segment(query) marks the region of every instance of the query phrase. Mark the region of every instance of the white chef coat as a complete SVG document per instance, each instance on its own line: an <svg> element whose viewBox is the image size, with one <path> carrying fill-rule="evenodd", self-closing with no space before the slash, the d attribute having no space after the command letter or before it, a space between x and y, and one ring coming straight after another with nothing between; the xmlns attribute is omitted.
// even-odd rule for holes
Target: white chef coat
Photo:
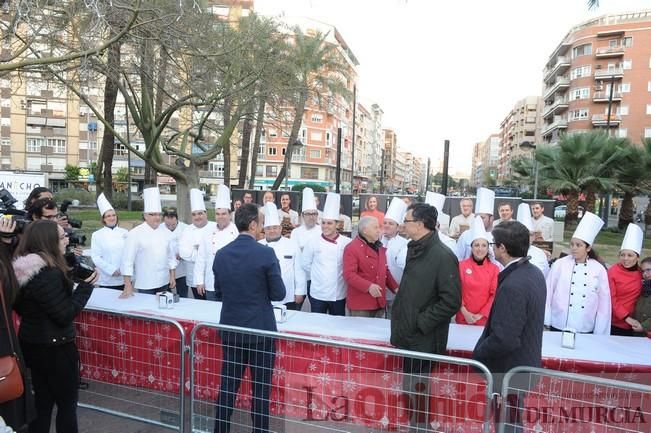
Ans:
<svg viewBox="0 0 651 433"><path fill-rule="evenodd" d="M451 252L456 254L456 252L457 244L455 240L443 233L439 231L438 234L439 238L444 245L448 247L451 251Z"/></svg>
<svg viewBox="0 0 651 433"><path fill-rule="evenodd" d="M459 214L451 219L448 231L450 237L457 238L460 234L460 225L466 225L469 230L474 220L476 214L472 213L467 217L463 216L463 214Z"/></svg>
<svg viewBox="0 0 651 433"><path fill-rule="evenodd" d="M176 268L177 262L173 249L171 239L171 233L162 223L155 231L147 223L143 222L128 233L122 264L122 276L131 276L134 289L149 290L159 288L169 283L169 271Z"/></svg>
<svg viewBox="0 0 651 433"><path fill-rule="evenodd" d="M539 219L532 218L533 226L532 232L541 232L544 241L549 242L553 241L553 236L554 220L546 216L542 215Z"/></svg>
<svg viewBox="0 0 651 433"><path fill-rule="evenodd" d="M200 228L195 226L194 224L185 227L184 231L180 237L178 243L178 253L185 265L185 274L188 287L196 287L193 276L194 276L194 269L198 254L199 246L203 238L209 236L214 230L216 226L216 223L212 221L208 221L207 224Z"/></svg>
<svg viewBox="0 0 651 433"><path fill-rule="evenodd" d="M450 228L450 216L446 214L442 213L438 213L437 221L439 225L439 232L448 235Z"/></svg>
<svg viewBox="0 0 651 433"><path fill-rule="evenodd" d="M310 239L316 236L320 236L322 232L320 225L316 225L311 229L307 229L304 224L300 226L293 229L290 235L290 239L295 240L300 248L301 252L303 252L305 247ZM306 271L306 278L309 282L311 280L310 273Z"/></svg>
<svg viewBox="0 0 651 433"><path fill-rule="evenodd" d="M280 208L278 208L278 213L281 223L284 218L289 218L292 225L297 226L298 226L299 222L299 216L297 212L291 209L287 212L284 211Z"/></svg>
<svg viewBox="0 0 651 433"><path fill-rule="evenodd" d="M197 257L194 268L193 278L196 285L204 284L207 291L214 291L214 274L212 269L216 252L220 249L227 245L240 235L234 223L231 222L221 231L216 224L209 235L203 237L198 250Z"/></svg>
<svg viewBox="0 0 651 433"><path fill-rule="evenodd" d="M381 239L382 244L386 249L386 260L389 271L398 284L400 283L406 263L407 245L409 241L398 234L390 239L383 235ZM397 296L390 290L386 290L386 300L391 301Z"/></svg>
<svg viewBox="0 0 651 433"><path fill-rule="evenodd" d="M301 252L295 240L292 240L281 236L278 241L268 242L265 238L258 242L273 249L279 262L282 277L286 290L286 297L281 301L271 303L274 305L280 305L295 301L295 295L306 295L307 284L305 273L302 267L301 258Z"/></svg>
<svg viewBox="0 0 651 433"><path fill-rule="evenodd" d="M550 269L547 256L543 250L533 245L530 245L527 255L531 257L530 262L532 264L540 269L546 279Z"/></svg>
<svg viewBox="0 0 651 433"><path fill-rule="evenodd" d="M586 263L576 263L573 257L569 255L559 259L553 264L547 278L547 295L545 315L545 325L559 329L572 328L581 333L589 333L609 335L611 323L611 299L606 269L594 259L588 259Z"/></svg>
<svg viewBox="0 0 651 433"><path fill-rule="evenodd" d="M124 284L124 280L123 275L113 276L113 273L120 270L125 245L128 232L126 229L118 227L110 228L106 226L92 233L91 240L91 258L99 271L100 275L98 282L99 286L119 286Z"/></svg>
<svg viewBox="0 0 651 433"><path fill-rule="evenodd" d="M174 231L169 230L164 224L160 225L169 231L171 238L171 246L173 250L174 255L177 259L177 265L175 273L175 277L178 278L185 277L187 273L187 267L185 261L178 259L179 255L179 241L188 227L189 225L179 220Z"/></svg>
<svg viewBox="0 0 651 433"><path fill-rule="evenodd" d="M346 236L340 235L334 240L326 240L322 235L312 238L312 242L308 242L303 251L302 262L305 272L311 276L311 296L316 299L330 302L345 299L347 294L347 285L343 277L343 256L344 248L353 240Z"/></svg>

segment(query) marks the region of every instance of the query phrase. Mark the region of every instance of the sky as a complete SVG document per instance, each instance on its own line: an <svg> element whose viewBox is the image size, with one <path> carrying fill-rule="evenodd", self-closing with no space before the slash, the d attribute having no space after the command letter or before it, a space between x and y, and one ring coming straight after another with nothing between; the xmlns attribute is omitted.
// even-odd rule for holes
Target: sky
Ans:
<svg viewBox="0 0 651 433"><path fill-rule="evenodd" d="M573 26L599 15L651 9L651 0L601 0L598 10L588 10L587 0L452 0L255 0L254 7L257 13L269 16L307 17L335 25L359 61L358 100L368 105L378 103L384 111L384 127L395 129L398 135L398 145L423 157L431 157L433 165L442 159L444 139L451 140L450 173L465 172L470 173L473 143L485 140L491 133L499 132L500 123L518 100L529 95L540 95L542 91L542 70L549 56Z"/></svg>

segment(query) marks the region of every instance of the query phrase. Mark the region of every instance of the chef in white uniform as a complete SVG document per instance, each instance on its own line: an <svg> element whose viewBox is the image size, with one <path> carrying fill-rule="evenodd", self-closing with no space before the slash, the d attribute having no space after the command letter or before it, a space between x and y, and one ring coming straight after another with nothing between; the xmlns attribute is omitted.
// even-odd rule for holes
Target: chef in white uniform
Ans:
<svg viewBox="0 0 651 433"><path fill-rule="evenodd" d="M291 232L290 239L295 240L302 252L309 241L312 237L321 235L321 228L318 222L319 215L314 193L312 189L308 187L305 187L302 192L301 212L302 220L302 224ZM307 295L310 296L311 278L309 272L306 272L307 286Z"/></svg>
<svg viewBox="0 0 651 433"><path fill-rule="evenodd" d="M489 243L493 243L493 238L491 232L493 225L493 219L495 196L495 192L486 188L477 188L476 215L480 216L484 224L484 228L487 233ZM461 235L457 241L456 250L456 254L459 261L465 260L471 256L472 252L472 230L468 230ZM495 264L494 254L491 247L489 253L489 257ZM471 225L477 222L476 218L473 218Z"/></svg>
<svg viewBox="0 0 651 433"><path fill-rule="evenodd" d="M178 255L185 265L186 271L186 283L191 289L195 298L199 297L194 279L194 270L198 255L200 242L215 230L216 223L212 221L208 221L208 217L202 192L198 189L190 189L190 197L192 224L186 227L183 233L179 239L178 248ZM183 297L187 297L187 288L185 294L179 293Z"/></svg>
<svg viewBox="0 0 651 433"><path fill-rule="evenodd" d="M193 275L193 281L196 285L196 298L211 300L217 300L214 288L214 276L212 268L215 256L218 250L230 243L240 234L230 217L231 205L230 189L224 185L219 185L215 205L215 217L216 223L211 232L207 232L202 238L198 250Z"/></svg>
<svg viewBox="0 0 651 433"><path fill-rule="evenodd" d="M590 212L586 212L577 227L570 241L571 254L555 261L547 277L547 294L545 316L545 325L556 331L567 329L580 333L589 333L609 335L611 324L611 298L606 268L594 258L596 254L592 250L593 243L603 224L603 220Z"/></svg>
<svg viewBox="0 0 651 433"><path fill-rule="evenodd" d="M347 291L347 285L343 277L343 256L344 248L350 243L351 239L337 232L337 221L339 217L340 195L335 193L327 193L321 226L322 234L313 238L304 246L302 261L305 272L310 274L311 278L310 303L312 312L344 316Z"/></svg>
<svg viewBox="0 0 651 433"><path fill-rule="evenodd" d="M531 244L530 245L527 255L531 257L530 262L541 270L546 279L550 269L548 258L545 251ZM533 224L529 205L526 203L522 203L518 206L517 213L517 221L523 224L530 232L530 241L534 240Z"/></svg>
<svg viewBox="0 0 651 433"><path fill-rule="evenodd" d="M113 207L102 192L97 199L97 204L101 218L101 221L104 227L94 232L91 237L91 257L100 275L98 283L100 287L122 290L124 289L124 280L120 269L125 245L128 232L126 229L118 227L118 217Z"/></svg>
<svg viewBox="0 0 651 433"><path fill-rule="evenodd" d="M136 290L140 293L154 294L161 291L175 288L175 270L177 263L171 243L171 232L161 224L161 210L160 194L157 186L143 190L144 206L143 214L144 222L133 229L128 233L123 260L121 268L125 286L120 298L127 298L134 295Z"/></svg>
<svg viewBox="0 0 651 433"><path fill-rule="evenodd" d="M391 274L398 283L400 283L405 266L408 240L399 235L399 227L403 223L407 208L406 204L400 197L394 197L391 202L384 217L383 226L383 234L381 238L382 245L386 248L386 259L388 268ZM391 290L385 290L386 294L387 304L386 308L387 318L391 318L391 310L395 295Z"/></svg>
<svg viewBox="0 0 651 433"><path fill-rule="evenodd" d="M188 288L186 280L186 274L187 270L185 262L179 257L179 240L185 230L188 226L187 224L179 220L177 209L172 207L173 208L166 208L163 212L163 222L166 229L170 231L171 237L171 247L174 255L177 261L177 265L175 270L176 292L182 297L187 297Z"/></svg>
<svg viewBox="0 0 651 433"><path fill-rule="evenodd" d="M439 227L439 234L443 234L448 236L449 230L450 220L450 216L444 213L443 210L446 198L446 196L442 194L427 191L426 193L425 202L430 205L435 207L438 213L437 220Z"/></svg>
<svg viewBox="0 0 651 433"><path fill-rule="evenodd" d="M288 310L300 310L305 298L307 286L305 273L302 267L300 249L295 241L282 236L282 229L278 211L273 203L266 203L264 206L264 228L265 238L259 241L259 243L271 247L274 251L279 262L283 281L286 289L286 297L281 301L273 302L274 305L285 305Z"/></svg>

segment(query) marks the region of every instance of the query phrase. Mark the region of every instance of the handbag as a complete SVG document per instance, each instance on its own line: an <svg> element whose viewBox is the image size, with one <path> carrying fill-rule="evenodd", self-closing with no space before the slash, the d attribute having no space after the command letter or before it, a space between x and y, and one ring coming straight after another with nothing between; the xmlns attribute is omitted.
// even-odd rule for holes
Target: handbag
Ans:
<svg viewBox="0 0 651 433"><path fill-rule="evenodd" d="M18 362L18 358L14 347L14 343L11 332L5 300L3 288L0 285L0 298L2 305L2 312L4 317L12 353L6 356L0 357L0 404L9 401L14 400L22 396L24 392L24 386L22 376Z"/></svg>

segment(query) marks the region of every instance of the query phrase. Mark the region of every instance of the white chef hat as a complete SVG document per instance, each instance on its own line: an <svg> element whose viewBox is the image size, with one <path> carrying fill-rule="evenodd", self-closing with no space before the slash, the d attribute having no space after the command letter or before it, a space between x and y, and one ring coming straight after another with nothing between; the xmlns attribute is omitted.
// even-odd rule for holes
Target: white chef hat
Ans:
<svg viewBox="0 0 651 433"><path fill-rule="evenodd" d="M162 211L160 196L160 192L157 186L143 189L144 211L146 213L161 213Z"/></svg>
<svg viewBox="0 0 651 433"><path fill-rule="evenodd" d="M402 199L398 197L394 197L391 202L387 211L385 215L385 219L389 219L393 221L398 224L402 224L407 210L407 205Z"/></svg>
<svg viewBox="0 0 651 433"><path fill-rule="evenodd" d="M97 204L99 211L101 217L103 217L106 212L110 210L114 210L113 206L110 203L103 193L101 193L97 198Z"/></svg>
<svg viewBox="0 0 651 433"><path fill-rule="evenodd" d="M478 239L484 239L489 241L489 236L485 229L483 220L482 220L481 216L477 215L474 219L472 223L471 230L471 243Z"/></svg>
<svg viewBox="0 0 651 433"><path fill-rule="evenodd" d="M230 211L231 207L231 203L230 190L226 185L220 184L218 186L216 199L215 204L215 209L227 209Z"/></svg>
<svg viewBox="0 0 651 433"><path fill-rule="evenodd" d="M203 195L201 190L193 188L190 192L191 212L200 211L206 211Z"/></svg>
<svg viewBox="0 0 651 433"><path fill-rule="evenodd" d="M517 218L516 216L517 221L523 224L529 231L533 231L533 222L530 208L529 204L525 203L521 203L517 209Z"/></svg>
<svg viewBox="0 0 651 433"><path fill-rule="evenodd" d="M643 242L643 232L641 228L637 225L629 222L620 250L630 250L636 252L639 256L641 253Z"/></svg>
<svg viewBox="0 0 651 433"><path fill-rule="evenodd" d="M302 190L302 212L305 212L313 210L317 210L314 192L311 188L307 187Z"/></svg>
<svg viewBox="0 0 651 433"><path fill-rule="evenodd" d="M336 220L340 220L340 195L336 193L328 192L326 198L322 219Z"/></svg>
<svg viewBox="0 0 651 433"><path fill-rule="evenodd" d="M481 187L477 189L477 200L475 209L475 213L481 213L493 215L494 214L494 210L495 192L489 189Z"/></svg>
<svg viewBox="0 0 651 433"><path fill-rule="evenodd" d="M264 227L275 226L281 226L278 210L275 205L275 204L271 202L267 202L264 206Z"/></svg>
<svg viewBox="0 0 651 433"><path fill-rule="evenodd" d="M571 238L576 238L581 240L585 242L589 245L592 245L597 235L604 224L603 220L596 215L590 212L585 212L574 233Z"/></svg>
<svg viewBox="0 0 651 433"><path fill-rule="evenodd" d="M436 208L439 214L443 213L443 208L446 198L446 196L442 194L436 193L429 191L426 192L425 203L426 203Z"/></svg>

